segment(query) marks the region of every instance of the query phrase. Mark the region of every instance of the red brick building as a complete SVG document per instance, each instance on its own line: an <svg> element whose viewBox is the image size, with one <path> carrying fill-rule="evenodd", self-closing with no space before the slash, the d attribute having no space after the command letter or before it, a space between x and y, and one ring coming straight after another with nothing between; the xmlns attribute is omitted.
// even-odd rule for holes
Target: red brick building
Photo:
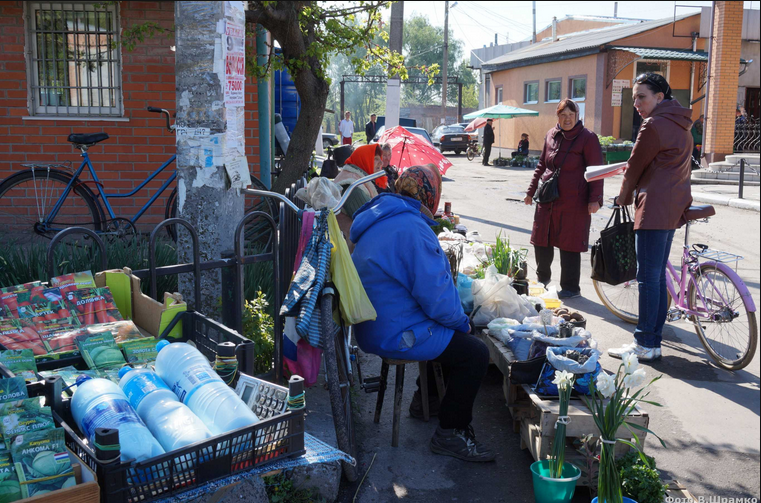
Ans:
<svg viewBox="0 0 761 503"><path fill-rule="evenodd" d="M121 31L150 20L169 30L174 25L174 2L75 2L61 3L0 1L0 180L22 169L21 163L72 163L75 169L82 161L80 154L66 139L70 133L107 132L111 137L89 149L91 160L107 192L123 192L136 186L175 153L175 136L165 129L163 117L145 110L148 105L175 111L174 38L164 34L148 37L130 50L120 44ZM259 175L257 93L255 82L249 79L246 85L246 152L252 174ZM173 164L132 199L111 199L117 216L132 217L174 170ZM170 186L139 222L143 226L162 220ZM81 177L96 191L88 172Z"/></svg>

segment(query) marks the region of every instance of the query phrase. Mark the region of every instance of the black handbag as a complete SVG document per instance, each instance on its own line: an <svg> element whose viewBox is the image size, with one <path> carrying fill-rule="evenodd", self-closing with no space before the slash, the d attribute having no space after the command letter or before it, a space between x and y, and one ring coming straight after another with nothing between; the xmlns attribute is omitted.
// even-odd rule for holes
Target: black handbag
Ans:
<svg viewBox="0 0 761 503"><path fill-rule="evenodd" d="M560 166L557 166L550 178L545 181L539 180L537 189L532 200L539 204L545 204L553 202L559 198L558 178L560 173L560 169L565 162L576 140L581 135L579 134L573 139L569 148L566 152L562 162ZM559 144L558 149L561 148Z"/></svg>
<svg viewBox="0 0 761 503"><path fill-rule="evenodd" d="M614 285L636 279L637 263L635 240L634 223L626 207L616 207L605 229L601 230L600 237L591 248L592 279Z"/></svg>

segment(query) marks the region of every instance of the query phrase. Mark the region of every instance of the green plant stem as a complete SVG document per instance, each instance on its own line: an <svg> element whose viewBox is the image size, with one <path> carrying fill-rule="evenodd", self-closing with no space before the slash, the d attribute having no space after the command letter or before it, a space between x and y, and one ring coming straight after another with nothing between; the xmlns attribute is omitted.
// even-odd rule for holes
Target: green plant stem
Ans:
<svg viewBox="0 0 761 503"><path fill-rule="evenodd" d="M622 503L622 493L619 472L616 466L615 459L615 444L602 443L598 483L598 503ZM601 438L607 440L606 436Z"/></svg>
<svg viewBox="0 0 761 503"><path fill-rule="evenodd" d="M557 422L552 454L549 461L550 477L555 478L562 478L566 439L566 423ZM559 417L563 417L568 415L568 411L570 396L572 388L572 383L568 385L559 387Z"/></svg>

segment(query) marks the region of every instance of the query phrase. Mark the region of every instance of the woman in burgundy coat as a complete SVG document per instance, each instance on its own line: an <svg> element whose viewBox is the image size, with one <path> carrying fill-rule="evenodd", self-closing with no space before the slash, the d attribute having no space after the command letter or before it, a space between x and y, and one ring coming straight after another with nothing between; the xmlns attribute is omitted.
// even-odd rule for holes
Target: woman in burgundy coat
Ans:
<svg viewBox="0 0 761 503"><path fill-rule="evenodd" d="M559 198L551 203L537 204L531 238L535 251L538 282L547 285L551 279L551 265L553 261L555 247L560 248L561 273L559 298L571 298L580 296L580 282L581 252L588 252L591 215L599 210L602 203L603 181L588 183L584 177L587 166L603 165L603 156L597 135L585 128L579 118L579 107L573 100L565 99L557 107L558 124L547 133L542 153L524 201L530 206L540 179L546 181L559 169L558 182Z"/></svg>

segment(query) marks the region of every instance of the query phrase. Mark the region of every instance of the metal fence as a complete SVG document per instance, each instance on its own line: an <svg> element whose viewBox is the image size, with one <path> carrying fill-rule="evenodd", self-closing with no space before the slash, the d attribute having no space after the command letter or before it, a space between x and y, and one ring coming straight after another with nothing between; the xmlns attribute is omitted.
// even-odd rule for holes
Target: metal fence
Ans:
<svg viewBox="0 0 761 503"><path fill-rule="evenodd" d="M734 146L733 151L736 153L753 153L760 152L761 119L750 117L741 122L736 122L734 136Z"/></svg>

